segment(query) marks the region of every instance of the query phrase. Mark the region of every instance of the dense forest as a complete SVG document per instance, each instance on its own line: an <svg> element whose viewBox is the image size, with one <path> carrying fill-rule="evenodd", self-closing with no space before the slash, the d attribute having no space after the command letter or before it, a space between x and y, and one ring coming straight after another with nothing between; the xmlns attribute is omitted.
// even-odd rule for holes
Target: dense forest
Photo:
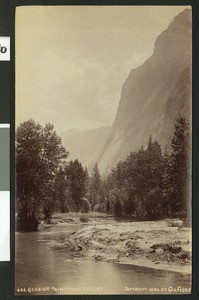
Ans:
<svg viewBox="0 0 199 300"><path fill-rule="evenodd" d="M189 120L184 116L180 115L176 120L170 145L167 150L162 151L160 144L150 136L147 147L141 146L138 151L130 153L124 161L120 161L105 178L101 178L100 171L96 163L91 173L77 159L71 162L69 153L62 145L61 139L56 133L52 124L47 124L43 127L31 119L20 124L16 132L16 163L17 231L33 231L38 229L39 221L43 219L48 224L54 212L66 213L71 211L87 213L91 211L96 211L114 215L116 219L143 220L155 220L165 218L176 217L190 221L191 176L191 154L190 127Z"/></svg>

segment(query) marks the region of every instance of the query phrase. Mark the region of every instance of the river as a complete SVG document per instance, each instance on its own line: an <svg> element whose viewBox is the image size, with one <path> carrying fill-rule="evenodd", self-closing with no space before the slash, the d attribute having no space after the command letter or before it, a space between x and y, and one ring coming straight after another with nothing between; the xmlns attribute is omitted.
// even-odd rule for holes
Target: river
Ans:
<svg viewBox="0 0 199 300"><path fill-rule="evenodd" d="M147 268L118 264L102 262L98 262L90 258L84 258L76 256L71 252L70 247L64 244L66 241L66 234L70 232L75 231L82 227L78 225L55 225L44 228L42 231L27 233L16 233L16 268L15 272L16 276L15 285L17 295L39 295L80 294L159 294L185 293L190 286L190 278L181 274L173 272L157 270Z"/></svg>

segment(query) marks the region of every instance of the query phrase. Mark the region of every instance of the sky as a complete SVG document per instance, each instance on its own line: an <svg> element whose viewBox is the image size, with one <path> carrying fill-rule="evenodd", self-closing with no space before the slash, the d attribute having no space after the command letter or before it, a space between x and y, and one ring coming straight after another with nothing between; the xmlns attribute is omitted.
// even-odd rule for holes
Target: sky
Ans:
<svg viewBox="0 0 199 300"><path fill-rule="evenodd" d="M16 8L16 116L16 126L31 118L43 125L49 122L54 125L58 134L70 129L75 128L85 130L109 125L113 123L119 103L122 86L130 71L143 63L153 52L155 40L160 33L167 28L171 20L180 12L184 10L187 6L50 6L25 6Z"/></svg>

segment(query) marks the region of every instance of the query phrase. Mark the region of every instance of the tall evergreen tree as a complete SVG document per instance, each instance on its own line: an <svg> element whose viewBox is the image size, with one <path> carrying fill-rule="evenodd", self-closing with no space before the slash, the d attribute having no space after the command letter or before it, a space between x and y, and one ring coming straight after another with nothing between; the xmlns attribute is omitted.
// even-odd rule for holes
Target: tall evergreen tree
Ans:
<svg viewBox="0 0 199 300"><path fill-rule="evenodd" d="M64 213L68 212L69 209L68 204L68 199L69 197L67 193L68 183L65 177L65 173L64 168L60 168L56 175L55 176L54 193L55 205L55 209Z"/></svg>
<svg viewBox="0 0 199 300"><path fill-rule="evenodd" d="M190 210L190 194L191 184L190 180L191 176L191 156L190 133L190 125L188 119L184 116L180 115L177 119L174 128L174 134L171 143L172 151L171 158L170 181L170 193L171 209L174 216L178 216L182 218L189 218Z"/></svg>
<svg viewBox="0 0 199 300"><path fill-rule="evenodd" d="M101 185L101 181L99 169L97 164L96 163L92 171L91 182L91 189L97 191L95 192L99 192Z"/></svg>
<svg viewBox="0 0 199 300"><path fill-rule="evenodd" d="M89 191L90 179L87 167L86 166L84 170L85 174L85 196L88 197L89 195Z"/></svg>
<svg viewBox="0 0 199 300"><path fill-rule="evenodd" d="M85 172L83 167L81 163L76 159L77 160L71 161L69 163L65 168L65 178L67 183L67 187L65 191L66 194L68 199L68 202L71 208L77 212L81 209L82 201L83 197L85 196L86 188L85 182L86 180Z"/></svg>
<svg viewBox="0 0 199 300"><path fill-rule="evenodd" d="M100 201L101 187L101 179L99 169L97 164L95 164L94 168L93 168L91 177L90 186L90 193L89 198L91 205L92 211L97 203L98 205Z"/></svg>

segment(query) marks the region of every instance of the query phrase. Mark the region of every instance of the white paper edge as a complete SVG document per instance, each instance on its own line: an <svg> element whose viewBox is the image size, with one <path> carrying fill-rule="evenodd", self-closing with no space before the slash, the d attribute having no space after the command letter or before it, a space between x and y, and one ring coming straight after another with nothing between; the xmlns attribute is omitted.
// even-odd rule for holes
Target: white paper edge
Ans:
<svg viewBox="0 0 199 300"><path fill-rule="evenodd" d="M10 191L0 191L0 261L10 261Z"/></svg>

